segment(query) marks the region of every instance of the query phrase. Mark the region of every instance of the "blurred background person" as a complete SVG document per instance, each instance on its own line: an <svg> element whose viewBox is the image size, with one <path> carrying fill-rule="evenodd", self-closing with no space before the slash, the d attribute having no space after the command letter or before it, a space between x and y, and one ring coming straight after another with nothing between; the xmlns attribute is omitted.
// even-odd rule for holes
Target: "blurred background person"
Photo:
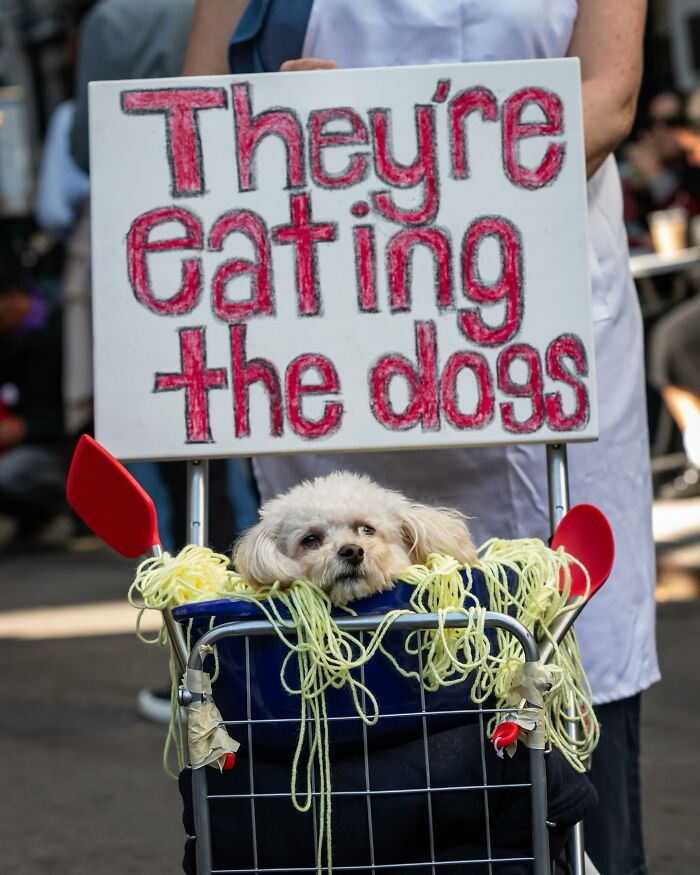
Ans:
<svg viewBox="0 0 700 875"><path fill-rule="evenodd" d="M653 210L663 209L677 202L679 194L685 208L690 207L693 213L697 212L697 203L690 204L683 189L683 180L686 164L684 155L673 130L683 117L683 96L675 90L665 90L652 97L646 109L642 108L642 121L636 138L627 143L621 151L621 174L623 181L625 216L631 247L651 246L646 216Z"/></svg>
<svg viewBox="0 0 700 875"><path fill-rule="evenodd" d="M172 77L181 75L194 8L194 0L99 0L86 17L80 33L80 45L78 54L76 88L76 108L71 135L71 149L74 160L85 172L89 171L89 142L88 83L94 81Z"/></svg>
<svg viewBox="0 0 700 875"><path fill-rule="evenodd" d="M193 0L149 0L148 4L135 0L100 0L81 12L81 24L77 40L75 83L75 94L67 133L69 150L66 163L79 169L86 179L89 172L89 140L88 83L94 81L178 76L180 72L193 10ZM91 307L90 234L89 200L82 205L69 241L64 282L64 327L66 338L64 393L67 409L67 427L76 435L93 429L92 315ZM140 466L134 473L146 479L147 488L155 476L153 466Z"/></svg>
<svg viewBox="0 0 700 875"><path fill-rule="evenodd" d="M195 0L150 0L145 4L140 0L99 0L86 16L80 34L76 86L76 106L70 138L72 159L85 171L89 173L88 104L88 83L92 81L175 77L181 74L188 40ZM245 462L240 460L211 461L210 498L213 511L210 515L209 536L211 545L223 552L229 550L237 532L256 521L258 500ZM186 465L181 462L167 462L155 467L145 462L130 467L148 490L157 496L167 492L168 505L159 501L159 510L166 542L171 549L181 547L190 540L186 527ZM89 368L91 394L92 382L89 253L89 235L82 225L76 233L74 257L67 273L68 305L73 297L85 303L75 321L76 332L70 332L71 355L75 360L76 382L86 383L84 376ZM77 356L76 347L84 350L83 355Z"/></svg>
<svg viewBox="0 0 700 875"><path fill-rule="evenodd" d="M70 535L71 527L64 496L66 471L63 456L63 415L61 391L61 338L59 313L26 279L18 259L9 250L0 254L0 515L5 516L5 547L14 542L54 546L64 542Z"/></svg>
<svg viewBox="0 0 700 875"><path fill-rule="evenodd" d="M175 77L181 75L194 7L193 0L99 0L85 17L80 33L76 85L76 104L70 137L71 156L76 165L89 174L89 143L88 82L95 81ZM75 379L66 381L66 393L75 402L89 390L90 411L92 399L92 342L89 252L89 212L87 208L73 237L66 276L65 304L75 312L66 322L71 352L67 364ZM209 544L221 552L229 552L237 534L257 520L258 497L245 460L231 459L210 461L209 522ZM168 549L177 550L192 540L187 526L187 468L185 462L164 462L157 465L146 462L129 465L132 472L156 501L161 531ZM158 690L141 690L138 707L145 716L168 723L170 716L170 685ZM84 421L79 424L79 430L90 430L93 426ZM80 391L71 394L71 385Z"/></svg>
<svg viewBox="0 0 700 875"><path fill-rule="evenodd" d="M651 212L679 207L684 210L692 227L692 219L700 213L700 146L697 132L700 124L700 90L694 90L687 96L675 90L665 90L654 96L646 109L641 112L642 120L635 136L620 149L620 163L625 202L625 217L631 247L650 247L653 243L649 231L648 217Z"/></svg>
<svg viewBox="0 0 700 875"><path fill-rule="evenodd" d="M697 275L688 299L672 307L653 326L649 340L649 361L650 381L661 395L665 404L681 434L688 465L679 475L661 488L661 498L688 498L700 495L700 297L697 293ZM685 180L692 178L700 191L700 89L696 89L688 97L681 111L671 124L671 133L683 155L686 166Z"/></svg>
<svg viewBox="0 0 700 875"><path fill-rule="evenodd" d="M33 206L34 216L39 226L56 237L64 246L65 260L61 274L60 293L62 312L63 353L62 384L65 427L68 434L77 436L84 430L92 430L92 345L90 291L89 201L90 187L88 175L74 160L70 148L70 139L77 104L72 96L58 104L49 119L41 160ZM79 0L71 11L67 39L67 76L74 81L78 47L78 34L81 22L92 6L90 0Z"/></svg>
<svg viewBox="0 0 700 875"><path fill-rule="evenodd" d="M684 471L662 489L661 494L663 498L692 497L700 496L700 297L696 296L674 308L656 323L650 337L650 379L659 392L681 433L688 464Z"/></svg>

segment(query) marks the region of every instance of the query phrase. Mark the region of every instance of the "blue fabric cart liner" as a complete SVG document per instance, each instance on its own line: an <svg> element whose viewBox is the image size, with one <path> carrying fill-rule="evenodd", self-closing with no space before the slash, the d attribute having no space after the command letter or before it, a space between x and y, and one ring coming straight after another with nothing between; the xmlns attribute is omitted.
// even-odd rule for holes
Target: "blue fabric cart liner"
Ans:
<svg viewBox="0 0 700 875"><path fill-rule="evenodd" d="M280 669L289 649L275 636L264 637L227 637L217 644L219 672L213 687L214 698L225 720L246 723L251 720L256 722L255 742L266 747L287 746L297 738L299 728L300 698L285 691L280 682ZM364 682L378 700L380 715L401 714L421 715L421 688L416 680L403 677L383 654L377 653L364 669ZM172 613L186 631L191 620L190 640L192 644L213 625L263 618L262 610L255 603L227 599L186 604L175 608ZM359 720L337 720L333 718L357 716L349 688L326 690L326 702L331 724L331 739L334 744L353 745L363 742ZM399 580L393 589L352 603L355 613L381 615L395 609L410 609L409 601L415 587ZM374 741L395 743L397 739L416 737L422 733L422 717L412 716L380 720L378 725L370 730ZM467 683L425 693L425 710L444 712L474 708L469 699ZM405 670L417 669L417 658L405 652L406 632L388 632L383 645ZM472 570L472 592L482 606L489 608L488 595L481 572ZM443 716L431 719L435 728L466 722L464 717ZM287 682L294 688L298 683L296 656L292 657L287 668ZM510 591L517 587L517 575L507 570ZM205 659L205 670L213 672L213 656ZM347 616L346 612L335 608L332 613L338 617ZM488 632L491 644L495 645L495 632ZM231 732L241 740L241 729Z"/></svg>

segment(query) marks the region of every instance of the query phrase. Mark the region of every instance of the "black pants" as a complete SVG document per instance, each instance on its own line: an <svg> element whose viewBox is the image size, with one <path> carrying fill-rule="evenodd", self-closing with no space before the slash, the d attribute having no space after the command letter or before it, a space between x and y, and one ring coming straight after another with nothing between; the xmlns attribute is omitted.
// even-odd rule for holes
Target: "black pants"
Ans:
<svg viewBox="0 0 700 875"><path fill-rule="evenodd" d="M584 821L585 850L602 875L647 875L644 851L641 812L639 755L640 749L640 694L630 698L599 706L595 709L601 725L601 741L594 754L590 777L598 792L599 805Z"/></svg>

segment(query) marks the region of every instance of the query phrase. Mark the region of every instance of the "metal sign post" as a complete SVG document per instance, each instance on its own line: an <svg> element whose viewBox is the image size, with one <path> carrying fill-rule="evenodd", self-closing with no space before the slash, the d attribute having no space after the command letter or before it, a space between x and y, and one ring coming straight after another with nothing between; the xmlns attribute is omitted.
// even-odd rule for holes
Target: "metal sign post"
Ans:
<svg viewBox="0 0 700 875"><path fill-rule="evenodd" d="M550 525L552 535L557 526L570 507L567 449L565 444L547 444L547 470ZM580 822L572 828L567 851L572 875L585 875L583 824ZM568 735L573 740L578 740L580 733L573 701L567 705Z"/></svg>
<svg viewBox="0 0 700 875"><path fill-rule="evenodd" d="M209 463L205 460L188 460L187 465L187 509L188 517L187 522L190 539L190 543L202 546L207 545L208 539L208 512Z"/></svg>

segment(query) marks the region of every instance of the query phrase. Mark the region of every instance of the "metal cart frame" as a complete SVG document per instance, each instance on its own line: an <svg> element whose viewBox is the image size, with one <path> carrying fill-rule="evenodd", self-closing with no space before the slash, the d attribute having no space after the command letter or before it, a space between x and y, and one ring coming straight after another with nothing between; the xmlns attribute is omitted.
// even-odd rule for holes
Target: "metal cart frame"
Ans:
<svg viewBox="0 0 700 875"><path fill-rule="evenodd" d="M224 624L203 635L188 654L181 628L166 609L165 620L181 667L202 670L202 650L229 636L258 636L275 634L272 626L265 620ZM530 755L533 855L531 859L535 875L547 875L550 871L549 846L546 822L547 801L544 751L530 749ZM192 773L195 820L197 875L209 875L213 872L244 873L300 871L296 869L258 869L256 853L254 869L213 870L207 785L205 769L196 769ZM191 543L203 545L207 542L208 461L204 460L188 461L188 523ZM570 507L566 445L562 444L547 444L546 453L550 524L552 533ZM505 629L521 642L528 663L539 659L536 640L520 623L504 615L487 612L486 627ZM448 862L435 861L432 830L431 794L441 788L430 788L430 780L425 719L432 712L426 711L424 695L421 691L423 731L425 741L427 786L420 791L426 795L431 847L431 862L408 865L402 864L402 868L436 873ZM581 875L585 872L582 824L572 829L567 852L572 875ZM393 627L399 631L436 628L437 616L429 615L399 617ZM376 628L381 619L376 617L350 617L338 620L340 628L357 632L367 632ZM482 757L483 783L480 787L454 788L483 790L487 829L486 839L489 859L491 854L488 826L488 787L484 757L482 732ZM363 867L379 871L398 867L389 865L375 865L372 860L362 867L333 867L340 871L354 871ZM574 739L578 731L573 700L569 707L569 734ZM367 803L370 842L372 834L371 800L373 792L367 783L364 793ZM456 613L448 618L446 625L455 628L463 624L463 617ZM500 859L475 861L448 861L452 865L479 862L483 864L507 862ZM251 781L251 793L245 796L250 799L255 830L254 808L256 795ZM477 712L482 730L484 715L495 710L479 708ZM367 730L364 726L364 751L367 782ZM249 701L247 727L249 740L252 724ZM246 641L246 671L249 671L249 651ZM185 697L199 695L186 690ZM383 715L389 719L406 715ZM465 709L464 713L474 713L474 709ZM316 867L307 870L315 873Z"/></svg>
<svg viewBox="0 0 700 875"><path fill-rule="evenodd" d="M328 720L355 720L362 724L365 791L342 791L331 795L362 796L366 802L370 860L358 866L334 866L334 871L347 872L371 869L372 873L385 870L430 871L434 874L445 866L463 865L467 870L469 866L523 862L532 863L533 875L548 875L550 871L549 845L547 829L547 795L544 750L529 749L530 784L489 784L486 770L484 714L496 713L498 709L468 708L451 714L478 714L481 746L482 784L442 787L431 786L431 765L428 750L427 717L446 712L432 712L427 709L424 691L421 686L421 712L382 714L380 720L420 716L422 721L426 787L373 790L370 786L370 760L367 725L357 717L329 717ZM250 875L254 873L317 872L316 867L260 868L258 862L255 803L259 800L288 794L254 792L252 725L272 721L252 719L250 698L247 703L247 737L249 749L250 793L213 797L208 794L206 768L192 770L193 805L195 826L197 875ZM431 860L425 862L376 864L374 857L372 799L377 796L406 794L425 795ZM482 790L486 830L487 858L475 860L436 860L433 830L432 793ZM532 836L532 857L492 857L489 817L488 789L530 787ZM246 799L250 801L254 867L237 869L213 869L209 804L211 798L224 799ZM211 646L229 636L246 637L246 679L250 677L249 637L274 635L273 627L266 619L223 624L204 634L194 645L188 661L188 669L202 671L203 656ZM528 630L517 621L505 615L487 612L484 627L501 629L513 635L523 647L527 663L539 660L538 644ZM438 625L437 614L400 616L393 624L392 631L434 630ZM341 629L357 633L375 631L384 616L343 617L336 622ZM456 613L446 617L445 626L451 628L463 626L465 617ZM184 690L186 702L201 700L202 694ZM316 833L316 801L319 793L313 792L314 829Z"/></svg>

